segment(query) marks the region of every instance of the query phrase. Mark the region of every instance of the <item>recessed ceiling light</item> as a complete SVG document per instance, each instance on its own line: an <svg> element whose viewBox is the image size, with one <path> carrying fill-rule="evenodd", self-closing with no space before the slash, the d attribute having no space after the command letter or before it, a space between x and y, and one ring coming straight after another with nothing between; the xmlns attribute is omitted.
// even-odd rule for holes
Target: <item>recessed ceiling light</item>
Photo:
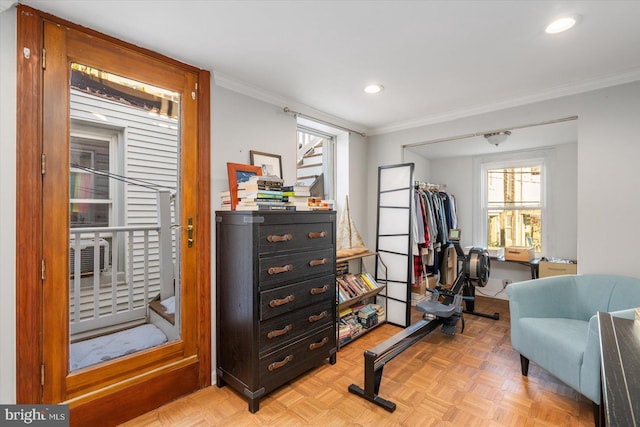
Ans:
<svg viewBox="0 0 640 427"><path fill-rule="evenodd" d="M369 84L371 85L367 85L364 89L364 92L371 94L375 94L380 92L383 90L383 86L379 84Z"/></svg>
<svg viewBox="0 0 640 427"><path fill-rule="evenodd" d="M563 32L573 27L576 23L576 18L572 17L564 17L555 20L546 27L545 32L549 34L555 34Z"/></svg>

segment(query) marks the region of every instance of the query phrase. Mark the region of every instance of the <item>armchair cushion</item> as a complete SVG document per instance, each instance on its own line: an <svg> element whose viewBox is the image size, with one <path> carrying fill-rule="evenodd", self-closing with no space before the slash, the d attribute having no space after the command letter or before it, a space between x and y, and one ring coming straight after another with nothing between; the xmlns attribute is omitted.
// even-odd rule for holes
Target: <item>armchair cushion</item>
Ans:
<svg viewBox="0 0 640 427"><path fill-rule="evenodd" d="M611 312L622 317L633 318L633 307L640 307L640 279L613 275L568 275L558 276L510 284L507 288L510 300L511 338L513 348L523 356L546 370L597 404L600 405L600 356L597 311Z"/></svg>

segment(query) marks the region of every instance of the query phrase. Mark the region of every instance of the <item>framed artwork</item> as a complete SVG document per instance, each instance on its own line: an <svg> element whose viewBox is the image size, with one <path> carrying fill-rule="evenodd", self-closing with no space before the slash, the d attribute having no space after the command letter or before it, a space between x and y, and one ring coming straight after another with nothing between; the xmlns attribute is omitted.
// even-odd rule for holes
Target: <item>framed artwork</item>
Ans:
<svg viewBox="0 0 640 427"><path fill-rule="evenodd" d="M231 201L231 209L235 211L238 201L237 192L239 183L247 181L253 176L262 176L262 167L250 165L234 163L229 163L227 163L229 186Z"/></svg>
<svg viewBox="0 0 640 427"><path fill-rule="evenodd" d="M281 179L283 178L281 156L272 154L255 151L251 149L250 154L250 160L252 165L258 166L262 168L262 175L272 175L276 176Z"/></svg>

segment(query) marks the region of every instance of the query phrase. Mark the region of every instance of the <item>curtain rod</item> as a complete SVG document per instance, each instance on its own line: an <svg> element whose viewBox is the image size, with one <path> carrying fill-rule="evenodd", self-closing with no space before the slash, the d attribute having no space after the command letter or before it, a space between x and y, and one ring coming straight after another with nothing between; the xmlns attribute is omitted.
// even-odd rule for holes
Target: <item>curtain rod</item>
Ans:
<svg viewBox="0 0 640 427"><path fill-rule="evenodd" d="M480 136L484 136L486 134L499 132L517 129L521 129L538 126L546 125L575 120L577 120L579 116L571 116L542 122L523 125L488 131L479 132L451 137L442 138L423 142L402 145L402 148L406 148L432 144L463 139Z"/></svg>
<svg viewBox="0 0 640 427"><path fill-rule="evenodd" d="M337 128L348 132L357 134L363 137L367 137L365 133L353 130L330 122L312 117L292 110L288 107L284 107L283 110L286 113L290 113L295 116L299 116L311 120Z"/></svg>

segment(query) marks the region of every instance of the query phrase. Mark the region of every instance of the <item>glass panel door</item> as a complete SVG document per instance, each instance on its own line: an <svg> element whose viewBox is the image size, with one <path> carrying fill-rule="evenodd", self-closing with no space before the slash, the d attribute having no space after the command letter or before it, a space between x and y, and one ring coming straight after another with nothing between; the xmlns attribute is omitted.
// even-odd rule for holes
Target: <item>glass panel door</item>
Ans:
<svg viewBox="0 0 640 427"><path fill-rule="evenodd" d="M68 27L46 23L44 37L47 59L43 76L42 275L42 337L43 403L71 402L71 415L89 425L104 416L112 417L117 406L119 419L201 387L208 369L201 365L202 331L208 327L199 323L199 261L207 269L207 258L199 251L205 239L198 239L200 191L205 195L209 184L199 184L199 107L197 95L198 73L146 53ZM122 400L138 403L123 408L116 403Z"/></svg>
<svg viewBox="0 0 640 427"><path fill-rule="evenodd" d="M177 233L175 214L179 209L180 198L179 185L180 170L179 129L180 94L79 63L70 63L70 112L71 126L69 150L69 270L70 274L69 317L70 344L69 351L69 368L71 372L138 352L180 338L180 275L178 270L180 254L180 233Z"/></svg>

